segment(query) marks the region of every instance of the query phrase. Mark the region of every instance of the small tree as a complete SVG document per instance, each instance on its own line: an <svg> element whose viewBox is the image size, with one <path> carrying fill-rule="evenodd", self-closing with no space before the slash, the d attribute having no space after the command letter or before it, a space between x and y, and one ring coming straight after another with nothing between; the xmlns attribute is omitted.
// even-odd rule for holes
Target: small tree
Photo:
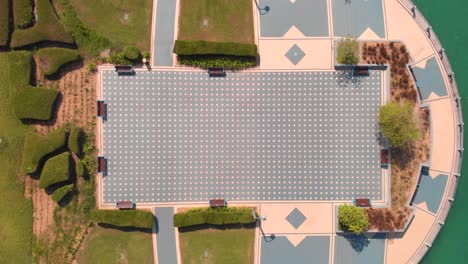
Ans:
<svg viewBox="0 0 468 264"><path fill-rule="evenodd" d="M356 39L349 37L346 38L338 42L337 51L337 62L341 64L353 65L358 64L359 60L359 43Z"/></svg>
<svg viewBox="0 0 468 264"><path fill-rule="evenodd" d="M416 120L414 114L414 104L410 102L405 102L401 103L390 103L381 107L380 112L379 120L380 128L384 136L389 139L390 143L393 148L400 148L407 145L418 138L419 135Z"/></svg>
<svg viewBox="0 0 468 264"><path fill-rule="evenodd" d="M140 51L137 47L128 45L129 46L125 46L122 53L124 57L125 58L131 61L135 61L139 59L141 55Z"/></svg>
<svg viewBox="0 0 468 264"><path fill-rule="evenodd" d="M363 208L359 208L352 205L340 205L338 209L339 228L344 231L348 231L352 232L356 234L360 234L369 228L369 221L368 217Z"/></svg>

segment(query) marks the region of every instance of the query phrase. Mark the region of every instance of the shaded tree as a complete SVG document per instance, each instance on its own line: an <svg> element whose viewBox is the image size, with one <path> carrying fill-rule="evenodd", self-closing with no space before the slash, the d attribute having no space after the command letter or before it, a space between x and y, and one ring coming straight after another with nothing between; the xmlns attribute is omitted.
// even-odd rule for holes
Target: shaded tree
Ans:
<svg viewBox="0 0 468 264"><path fill-rule="evenodd" d="M351 205L340 205L338 209L339 228L344 231L349 231L359 235L361 233L369 228L369 220L367 215L363 208L361 208Z"/></svg>
<svg viewBox="0 0 468 264"><path fill-rule="evenodd" d="M379 122L381 131L385 137L389 139L390 143L393 148L400 148L405 146L409 144L413 141L418 139L419 135L418 128L414 114L414 103L406 101L401 103L390 103L381 107L380 110Z"/></svg>

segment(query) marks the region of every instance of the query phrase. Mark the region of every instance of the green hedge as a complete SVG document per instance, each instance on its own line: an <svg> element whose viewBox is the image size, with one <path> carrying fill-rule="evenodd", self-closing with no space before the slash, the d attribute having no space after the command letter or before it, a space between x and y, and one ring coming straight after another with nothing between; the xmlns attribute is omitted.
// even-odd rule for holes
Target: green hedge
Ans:
<svg viewBox="0 0 468 264"><path fill-rule="evenodd" d="M244 69L256 66L257 62L256 57L244 56L238 56L216 55L178 55L178 63L182 65L197 67L205 69L209 67L223 67L230 70L237 70Z"/></svg>
<svg viewBox="0 0 468 264"><path fill-rule="evenodd" d="M35 134L28 134L25 138L24 148L23 153L23 168L26 173L31 173L35 172L42 158L46 155L65 146L66 142L66 133L62 128L57 130L53 131L46 135L42 136Z"/></svg>
<svg viewBox="0 0 468 264"><path fill-rule="evenodd" d="M27 87L29 88L20 89L16 94L14 98L14 109L16 116L20 119L28 119L45 120L49 120L52 116L52 112L54 103L58 94L58 91L53 89L39 88L35 88Z"/></svg>
<svg viewBox="0 0 468 264"><path fill-rule="evenodd" d="M10 28L9 19L9 0L0 0L0 47L5 46L7 45L9 38L9 32Z"/></svg>
<svg viewBox="0 0 468 264"><path fill-rule="evenodd" d="M55 74L62 66L70 62L80 59L79 53L75 50L68 49L62 48L45 48L41 49L37 52L37 56L39 61L39 65L43 72L47 76Z"/></svg>
<svg viewBox="0 0 468 264"><path fill-rule="evenodd" d="M63 186L59 188L54 191L51 197L53 201L57 202L57 203L61 201L67 194L73 190L74 186L74 184L69 184L64 186Z"/></svg>
<svg viewBox="0 0 468 264"><path fill-rule="evenodd" d="M42 171L39 182L39 188L46 188L52 185L63 182L69 180L70 162L70 152L65 152L53 157L47 160Z"/></svg>
<svg viewBox="0 0 468 264"><path fill-rule="evenodd" d="M31 69L32 55L29 51L15 51L13 52L9 52L8 55L10 63L9 64L9 68L10 78L15 85L17 91L25 88L26 87L30 88Z"/></svg>
<svg viewBox="0 0 468 264"><path fill-rule="evenodd" d="M220 42L202 41L180 40L176 40L174 47L174 53L181 55L207 55L205 54L217 55L247 56L256 57L257 55L257 46L254 44L250 44L227 42Z"/></svg>
<svg viewBox="0 0 468 264"><path fill-rule="evenodd" d="M154 216L151 212L147 211L131 210L95 210L92 214L91 219L95 222L103 224L107 224L115 226L124 227L134 227L148 229L152 229L154 220Z"/></svg>
<svg viewBox="0 0 468 264"><path fill-rule="evenodd" d="M185 212L174 214L174 227L185 227L198 225L205 224L220 225L237 224L248 224L256 222L256 220L252 215L252 209L245 207L227 207L223 208L197 208L189 210Z"/></svg>
<svg viewBox="0 0 468 264"><path fill-rule="evenodd" d="M76 154L79 155L81 154L81 149L80 140L82 133L82 129L78 127L73 127L70 132L68 140L68 146L71 151Z"/></svg>
<svg viewBox="0 0 468 264"><path fill-rule="evenodd" d="M36 5L37 14L38 20L33 27L23 30L15 30L12 35L11 46L13 48L18 48L39 43L45 41L52 41L70 44L74 43L73 39L67 32L56 16L55 11L49 0L37 0Z"/></svg>
<svg viewBox="0 0 468 264"><path fill-rule="evenodd" d="M78 177L83 177L85 172L85 167L83 162L84 161L78 160L76 164L76 173Z"/></svg>
<svg viewBox="0 0 468 264"><path fill-rule="evenodd" d="M13 9L14 23L16 27L21 28L25 28L33 24L33 0L14 0L13 3Z"/></svg>

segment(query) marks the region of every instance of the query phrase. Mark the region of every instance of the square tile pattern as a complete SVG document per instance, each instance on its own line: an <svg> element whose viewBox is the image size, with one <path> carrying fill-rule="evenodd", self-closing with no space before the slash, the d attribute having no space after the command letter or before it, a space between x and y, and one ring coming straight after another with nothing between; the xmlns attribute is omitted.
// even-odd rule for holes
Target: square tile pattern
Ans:
<svg viewBox="0 0 468 264"><path fill-rule="evenodd" d="M295 208L286 218L287 221L296 229L300 227L304 222L307 219L304 215L299 209Z"/></svg>
<svg viewBox="0 0 468 264"><path fill-rule="evenodd" d="M354 78L347 72L248 72L228 73L227 78L211 78L203 71L139 71L133 76L119 76L110 69L102 72L103 97L108 107L107 120L103 125L103 152L108 161L108 174L103 180L103 199L106 204L122 200L132 200L136 202L183 202L206 201L212 198L224 198L231 201L262 200L350 200L357 197L381 199L382 180L379 153L377 116L381 101L381 71L371 71L370 77Z"/></svg>

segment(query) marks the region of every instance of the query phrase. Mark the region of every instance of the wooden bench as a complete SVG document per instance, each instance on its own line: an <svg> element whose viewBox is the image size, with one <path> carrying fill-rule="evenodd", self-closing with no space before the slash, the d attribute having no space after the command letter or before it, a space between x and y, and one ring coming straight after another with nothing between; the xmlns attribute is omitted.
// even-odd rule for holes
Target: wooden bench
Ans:
<svg viewBox="0 0 468 264"><path fill-rule="evenodd" d="M107 159L103 158L105 157L99 156L98 159L98 173L101 173L106 174L107 172Z"/></svg>
<svg viewBox="0 0 468 264"><path fill-rule="evenodd" d="M135 204L131 201L118 201L116 204L116 206L119 210L130 209L135 209Z"/></svg>
<svg viewBox="0 0 468 264"><path fill-rule="evenodd" d="M389 151L386 149L381 149L381 166L388 166L389 164Z"/></svg>
<svg viewBox="0 0 468 264"><path fill-rule="evenodd" d="M211 199L209 203L210 207L214 208L215 207L226 207L227 205L226 201L223 199Z"/></svg>
<svg viewBox="0 0 468 264"><path fill-rule="evenodd" d="M355 66L353 69L353 76L369 76L369 67L367 66Z"/></svg>
<svg viewBox="0 0 468 264"><path fill-rule="evenodd" d="M212 77L222 76L223 78L226 75L225 70L224 68L208 68L207 71L209 76Z"/></svg>
<svg viewBox="0 0 468 264"><path fill-rule="evenodd" d="M100 100L98 101L97 102L97 116L100 117L105 117L106 115L106 106L104 102L105 101Z"/></svg>
<svg viewBox="0 0 468 264"><path fill-rule="evenodd" d="M133 74L134 72L133 66L131 65L114 65L115 69L115 71L119 74Z"/></svg>
<svg viewBox="0 0 468 264"><path fill-rule="evenodd" d="M358 207L371 207L371 203L370 199L365 198L362 198L358 199L354 199L354 205Z"/></svg>

